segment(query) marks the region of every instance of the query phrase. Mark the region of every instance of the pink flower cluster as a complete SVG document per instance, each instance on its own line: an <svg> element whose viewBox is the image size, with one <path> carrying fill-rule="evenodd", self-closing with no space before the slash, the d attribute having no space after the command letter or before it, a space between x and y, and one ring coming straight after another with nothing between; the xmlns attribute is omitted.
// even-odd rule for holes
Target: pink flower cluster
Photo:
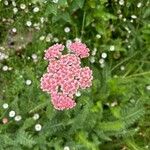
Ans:
<svg viewBox="0 0 150 150"><path fill-rule="evenodd" d="M45 73L41 79L41 89L51 94L52 104L54 105L55 109L61 110L73 108L76 104L75 100L73 100L73 98L76 92L80 89L84 89L89 87L92 85L92 81L93 77L92 74L92 70L88 67L81 68L81 60L80 58L88 57L89 55L89 50L86 46L86 45L79 42L75 42L71 44L69 49L72 53L67 54L63 55L62 52L64 50L64 46L61 44L56 44L52 46L45 52L45 56L44 58L48 60L49 64L47 68L47 73Z"/></svg>
<svg viewBox="0 0 150 150"><path fill-rule="evenodd" d="M75 42L71 44L69 48L72 52L73 52L78 56L82 58L88 57L89 55L89 50L86 46L86 45L80 42Z"/></svg>

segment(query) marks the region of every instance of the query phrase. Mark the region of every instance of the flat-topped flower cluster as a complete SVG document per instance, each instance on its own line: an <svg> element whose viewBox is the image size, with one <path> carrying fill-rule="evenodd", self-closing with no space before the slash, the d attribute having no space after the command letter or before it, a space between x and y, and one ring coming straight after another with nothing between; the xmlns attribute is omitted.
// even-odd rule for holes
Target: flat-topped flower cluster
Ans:
<svg viewBox="0 0 150 150"><path fill-rule="evenodd" d="M68 54L61 54L65 47L61 44L56 44L52 46L45 52L45 56L44 58L49 61L49 64L47 68L47 73L45 73L41 79L41 89L51 94L51 99L53 106L54 104L55 109L61 110L73 108L76 104L75 100L73 100L73 98L76 92L80 89L84 89L89 87L92 85L92 81L93 77L92 74L92 70L88 67L81 67L81 58L84 58L89 56L89 50L86 46L86 45L80 42L74 42L69 46L69 50Z"/></svg>

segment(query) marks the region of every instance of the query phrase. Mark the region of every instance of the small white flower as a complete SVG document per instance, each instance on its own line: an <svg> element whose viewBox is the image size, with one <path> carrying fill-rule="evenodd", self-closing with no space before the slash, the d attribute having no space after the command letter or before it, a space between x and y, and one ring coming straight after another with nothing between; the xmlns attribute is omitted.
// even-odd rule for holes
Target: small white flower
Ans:
<svg viewBox="0 0 150 150"><path fill-rule="evenodd" d="M4 71L7 71L8 69L8 65L7 67L6 65L2 67L3 72Z"/></svg>
<svg viewBox="0 0 150 150"><path fill-rule="evenodd" d="M31 85L32 81L30 80L26 80L25 84L26 82L26 85Z"/></svg>
<svg viewBox="0 0 150 150"><path fill-rule="evenodd" d="M27 21L26 24L29 28L32 24L32 22L31 21Z"/></svg>
<svg viewBox="0 0 150 150"><path fill-rule="evenodd" d="M40 124L36 124L35 127L36 132L37 131L41 131L42 127Z"/></svg>
<svg viewBox="0 0 150 150"><path fill-rule="evenodd" d="M15 8L13 8L14 15L15 14L19 11L18 10L15 6Z"/></svg>
<svg viewBox="0 0 150 150"><path fill-rule="evenodd" d="M57 43L58 41L59 43L59 39L56 37L55 36L53 40L55 40L53 41Z"/></svg>
<svg viewBox="0 0 150 150"><path fill-rule="evenodd" d="M9 67L8 70L10 71L14 68L11 67Z"/></svg>
<svg viewBox="0 0 150 150"><path fill-rule="evenodd" d="M34 120L38 120L39 118L40 117L38 113L34 114L33 118Z"/></svg>
<svg viewBox="0 0 150 150"><path fill-rule="evenodd" d="M149 145L146 145L145 148L148 149L149 147Z"/></svg>
<svg viewBox="0 0 150 150"><path fill-rule="evenodd" d="M30 60L30 57L28 55L27 59Z"/></svg>
<svg viewBox="0 0 150 150"><path fill-rule="evenodd" d="M117 12L117 14L121 14L121 10L119 9Z"/></svg>
<svg viewBox="0 0 150 150"><path fill-rule="evenodd" d="M100 59L99 62L100 64L104 64L105 60L104 59Z"/></svg>
<svg viewBox="0 0 150 150"><path fill-rule="evenodd" d="M146 88L148 90L150 90L150 85L147 85Z"/></svg>
<svg viewBox="0 0 150 150"><path fill-rule="evenodd" d="M130 41L126 38L125 41L127 43Z"/></svg>
<svg viewBox="0 0 150 150"><path fill-rule="evenodd" d="M21 75L18 77L23 78L23 76Z"/></svg>
<svg viewBox="0 0 150 150"><path fill-rule="evenodd" d="M64 31L67 33L70 32L70 28L69 27L65 27Z"/></svg>
<svg viewBox="0 0 150 150"><path fill-rule="evenodd" d="M7 0L5 0L4 3L6 6L9 4Z"/></svg>
<svg viewBox="0 0 150 150"><path fill-rule="evenodd" d="M34 13L39 12L39 7L35 7L33 10Z"/></svg>
<svg viewBox="0 0 150 150"><path fill-rule="evenodd" d="M99 65L101 66L99 67L104 68L105 67L105 63Z"/></svg>
<svg viewBox="0 0 150 150"><path fill-rule="evenodd" d="M128 48L131 48L131 45L128 45Z"/></svg>
<svg viewBox="0 0 150 150"><path fill-rule="evenodd" d="M122 5L124 5L124 0L119 0L119 4Z"/></svg>
<svg viewBox="0 0 150 150"><path fill-rule="evenodd" d="M14 112L13 110L9 112L9 117L13 118L15 115L16 114L15 111Z"/></svg>
<svg viewBox="0 0 150 150"><path fill-rule="evenodd" d="M136 19L138 17L135 15L131 15L131 18Z"/></svg>
<svg viewBox="0 0 150 150"><path fill-rule="evenodd" d="M131 19L130 22L133 23L133 19Z"/></svg>
<svg viewBox="0 0 150 150"><path fill-rule="evenodd" d="M16 30L18 29L14 28L13 27L12 32L16 33L18 31Z"/></svg>
<svg viewBox="0 0 150 150"><path fill-rule="evenodd" d="M42 41L45 39L45 36L42 36L39 38L41 42Z"/></svg>
<svg viewBox="0 0 150 150"><path fill-rule="evenodd" d="M37 59L37 55L36 54L32 54L31 58L32 56L32 59L36 60L34 59Z"/></svg>
<svg viewBox="0 0 150 150"><path fill-rule="evenodd" d="M50 42L53 36L51 35L53 34L49 34L47 35L45 40L47 41L45 42Z"/></svg>
<svg viewBox="0 0 150 150"><path fill-rule="evenodd" d="M150 1L147 1L146 6L149 6L150 2Z"/></svg>
<svg viewBox="0 0 150 150"><path fill-rule="evenodd" d="M107 53L103 52L101 55L101 57L105 59L106 57L107 59Z"/></svg>
<svg viewBox="0 0 150 150"><path fill-rule="evenodd" d="M17 115L16 117L15 115L15 119L14 117L15 121L17 121L17 122L21 120L23 118L19 115Z"/></svg>
<svg viewBox="0 0 150 150"><path fill-rule="evenodd" d="M16 2L14 1L12 1L12 5L15 6L16 6Z"/></svg>
<svg viewBox="0 0 150 150"><path fill-rule="evenodd" d="M115 46L113 45L110 46L110 51L114 51L115 50Z"/></svg>
<svg viewBox="0 0 150 150"><path fill-rule="evenodd" d="M4 59L7 59L8 57L8 55L4 55Z"/></svg>
<svg viewBox="0 0 150 150"><path fill-rule="evenodd" d="M5 50L5 48L4 47L0 47L1 50Z"/></svg>
<svg viewBox="0 0 150 150"><path fill-rule="evenodd" d="M5 103L1 106L5 109L6 109L10 106L6 103Z"/></svg>
<svg viewBox="0 0 150 150"><path fill-rule="evenodd" d="M95 56L97 51L97 48L94 48L93 52L92 50L92 56Z"/></svg>
<svg viewBox="0 0 150 150"><path fill-rule="evenodd" d="M121 13L119 16L120 20L123 16Z"/></svg>
<svg viewBox="0 0 150 150"><path fill-rule="evenodd" d="M139 8L143 5L142 4L140 1L137 5L138 9Z"/></svg>
<svg viewBox="0 0 150 150"><path fill-rule="evenodd" d="M20 4L20 7L23 11L26 7L26 5L24 4Z"/></svg>
<svg viewBox="0 0 150 150"><path fill-rule="evenodd" d="M59 0L52 0L53 3L58 3Z"/></svg>
<svg viewBox="0 0 150 150"><path fill-rule="evenodd" d="M27 13L29 12L29 9L26 9L24 10L26 14Z"/></svg>
<svg viewBox="0 0 150 150"><path fill-rule="evenodd" d="M99 35L98 33L96 36L97 39L100 39L101 37L100 33Z"/></svg>
<svg viewBox="0 0 150 150"><path fill-rule="evenodd" d="M64 150L70 150L69 146L66 146L65 145Z"/></svg>
<svg viewBox="0 0 150 150"><path fill-rule="evenodd" d="M69 48L72 42L71 40L67 40L66 43L66 47Z"/></svg>
<svg viewBox="0 0 150 150"><path fill-rule="evenodd" d="M115 102L111 103L111 107L113 107L117 105L117 104L116 100Z"/></svg>
<svg viewBox="0 0 150 150"><path fill-rule="evenodd" d="M95 57L90 57L90 62L93 63L95 62Z"/></svg>
<svg viewBox="0 0 150 150"><path fill-rule="evenodd" d="M73 39L77 42L81 42L81 40L82 39L78 38Z"/></svg>
<svg viewBox="0 0 150 150"><path fill-rule="evenodd" d="M128 30L129 35L131 32L131 30Z"/></svg>
<svg viewBox="0 0 150 150"><path fill-rule="evenodd" d="M121 65L120 70L124 71L126 69L124 68L126 67L122 66Z"/></svg>
<svg viewBox="0 0 150 150"><path fill-rule="evenodd" d="M127 19L125 18L123 18L123 20L125 23Z"/></svg>
<svg viewBox="0 0 150 150"><path fill-rule="evenodd" d="M40 19L41 23L44 23L44 17L41 17Z"/></svg>
<svg viewBox="0 0 150 150"><path fill-rule="evenodd" d="M8 57L8 55L3 54L5 53L0 52L0 60L7 59Z"/></svg>
<svg viewBox="0 0 150 150"><path fill-rule="evenodd" d="M138 127L136 128L135 129L136 132L139 131L140 128Z"/></svg>
<svg viewBox="0 0 150 150"><path fill-rule="evenodd" d="M78 91L74 94L78 97L82 96L81 95L81 92L79 91Z"/></svg>

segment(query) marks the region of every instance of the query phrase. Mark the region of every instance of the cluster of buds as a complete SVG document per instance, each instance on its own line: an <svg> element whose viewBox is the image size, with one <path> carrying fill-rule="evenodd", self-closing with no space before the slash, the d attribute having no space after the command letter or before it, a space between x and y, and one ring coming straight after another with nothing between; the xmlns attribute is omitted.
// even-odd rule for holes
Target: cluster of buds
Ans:
<svg viewBox="0 0 150 150"><path fill-rule="evenodd" d="M47 73L45 73L41 79L41 89L51 95L51 99L52 103L53 104L55 109L61 110L73 108L76 104L75 100L73 100L74 95L78 92L78 90L87 88L91 86L93 77L92 74L92 70L88 67L81 67L81 58L84 58L89 56L89 50L86 46L86 45L80 42L75 42L70 44L68 53L63 55L62 53L64 49L64 45L60 44L56 44L52 46L45 52L45 56L44 58L49 61L49 64L47 68Z"/></svg>

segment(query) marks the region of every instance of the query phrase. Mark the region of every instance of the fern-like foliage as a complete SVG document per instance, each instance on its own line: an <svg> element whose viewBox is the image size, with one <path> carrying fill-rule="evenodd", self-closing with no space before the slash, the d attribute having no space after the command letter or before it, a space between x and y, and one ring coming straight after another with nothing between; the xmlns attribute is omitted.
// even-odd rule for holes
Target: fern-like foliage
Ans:
<svg viewBox="0 0 150 150"><path fill-rule="evenodd" d="M140 101L138 101L134 103L130 103L125 106L121 111L121 119L124 123L126 127L128 127L136 122L139 118L143 116L145 111L143 105Z"/></svg>
<svg viewBox="0 0 150 150"><path fill-rule="evenodd" d="M23 130L19 130L16 136L15 141L19 144L26 147L30 148L37 143L35 141L32 136L33 135L31 135L27 132L26 132Z"/></svg>

